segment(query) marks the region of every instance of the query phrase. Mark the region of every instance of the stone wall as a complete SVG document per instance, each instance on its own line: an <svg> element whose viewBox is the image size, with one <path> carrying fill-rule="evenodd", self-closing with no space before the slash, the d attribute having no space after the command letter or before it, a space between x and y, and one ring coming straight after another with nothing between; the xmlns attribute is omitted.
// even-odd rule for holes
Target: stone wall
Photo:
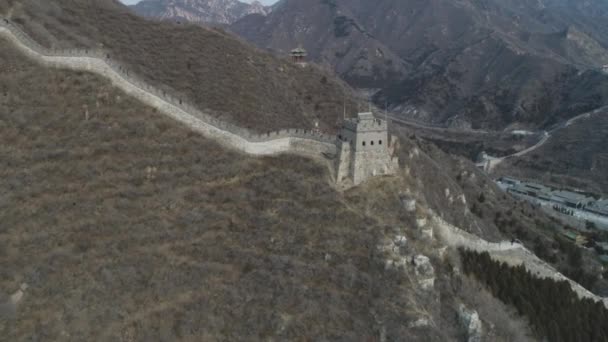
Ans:
<svg viewBox="0 0 608 342"><path fill-rule="evenodd" d="M345 181L350 178L351 172L351 166L353 158L352 153L351 144L344 142L338 143L337 148L338 149L337 154L335 169L336 173L336 182L340 183Z"/></svg>
<svg viewBox="0 0 608 342"><path fill-rule="evenodd" d="M511 266L523 265L532 275L542 278L549 278L559 281L567 281L573 290L582 298L589 298L597 302L600 301L608 308L608 298L603 298L596 295L589 291L579 284L568 278L562 274L553 267L537 257L534 253L530 251L521 244L508 241L499 242L495 243L487 241L450 224L435 214L432 214L432 227L436 236L445 244L452 247L460 247L478 252L488 252L493 260L500 262L504 262Z"/></svg>
<svg viewBox="0 0 608 342"><path fill-rule="evenodd" d="M393 156L390 148L373 149L360 151L354 151L351 144L343 141L338 141L337 146L337 158L335 167L336 175L336 181L340 183L348 180L352 181L352 185L358 185L370 178L375 176L395 174L398 168L398 158Z"/></svg>
<svg viewBox="0 0 608 342"><path fill-rule="evenodd" d="M389 139L388 130L388 125L386 121L374 118L372 112L359 114L357 119L346 119L336 141L338 156L335 166L336 176L336 181L344 187L356 186L368 179L375 176L395 174L399 166L398 159L395 154L398 143L394 136Z"/></svg>
<svg viewBox="0 0 608 342"><path fill-rule="evenodd" d="M46 66L94 72L111 80L114 85L146 104L158 109L162 113L186 125L190 128L214 140L227 147L236 149L249 154L258 155L269 155L288 152L309 155L317 155L321 153L335 153L335 137L310 130L296 129L287 129L259 134L223 121L203 112L187 101L175 91L161 90L150 85L140 79L121 64L111 59L111 54L105 51L84 49L56 50L44 48L7 19L0 17L0 33L12 42L27 56Z"/></svg>
<svg viewBox="0 0 608 342"><path fill-rule="evenodd" d="M369 178L380 175L387 175L394 174L395 170L391 160L391 157L388 153L388 149L378 151L365 151L353 153L353 158L351 165L354 185L357 185Z"/></svg>

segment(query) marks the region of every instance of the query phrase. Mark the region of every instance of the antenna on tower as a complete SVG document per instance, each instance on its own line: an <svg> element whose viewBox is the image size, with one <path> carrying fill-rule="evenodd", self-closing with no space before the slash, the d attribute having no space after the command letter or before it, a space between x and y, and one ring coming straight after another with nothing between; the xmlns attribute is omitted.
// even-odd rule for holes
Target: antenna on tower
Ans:
<svg viewBox="0 0 608 342"><path fill-rule="evenodd" d="M347 119L346 118L346 94L344 94L343 107L343 120Z"/></svg>
<svg viewBox="0 0 608 342"><path fill-rule="evenodd" d="M388 103L386 98L385 100L385 121L389 122L388 121Z"/></svg>

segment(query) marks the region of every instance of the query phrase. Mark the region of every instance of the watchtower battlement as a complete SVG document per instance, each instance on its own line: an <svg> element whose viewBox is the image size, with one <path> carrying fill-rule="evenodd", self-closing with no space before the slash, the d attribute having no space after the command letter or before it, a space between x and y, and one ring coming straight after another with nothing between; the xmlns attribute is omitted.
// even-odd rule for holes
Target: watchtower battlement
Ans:
<svg viewBox="0 0 608 342"><path fill-rule="evenodd" d="M353 185L358 185L372 176L394 174L398 168L398 158L393 156L396 148L396 139L389 140L388 127L387 121L375 117L372 112L358 113L356 118L345 119L337 139L336 181L340 184L345 184L351 181Z"/></svg>
<svg viewBox="0 0 608 342"><path fill-rule="evenodd" d="M346 119L343 123L343 130L347 130L353 132L359 133L368 132L383 131L387 132L387 122L384 120L376 119L371 112L358 113L357 118L350 118Z"/></svg>

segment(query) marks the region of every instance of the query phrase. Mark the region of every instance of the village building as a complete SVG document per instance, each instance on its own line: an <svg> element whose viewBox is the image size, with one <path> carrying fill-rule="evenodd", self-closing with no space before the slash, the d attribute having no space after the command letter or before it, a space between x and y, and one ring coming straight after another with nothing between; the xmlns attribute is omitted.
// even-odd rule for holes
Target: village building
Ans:
<svg viewBox="0 0 608 342"><path fill-rule="evenodd" d="M586 208L586 210L595 214L608 217L608 200L600 200L589 204Z"/></svg>
<svg viewBox="0 0 608 342"><path fill-rule="evenodd" d="M543 185L535 183L529 182L522 182L513 184L509 189L508 187L508 192L538 198L542 200L550 201L550 195L551 189Z"/></svg>
<svg viewBox="0 0 608 342"><path fill-rule="evenodd" d="M560 190L551 192L550 200L556 204L560 204L567 207L573 208L580 209L584 208L591 203L594 199L581 194L570 191Z"/></svg>

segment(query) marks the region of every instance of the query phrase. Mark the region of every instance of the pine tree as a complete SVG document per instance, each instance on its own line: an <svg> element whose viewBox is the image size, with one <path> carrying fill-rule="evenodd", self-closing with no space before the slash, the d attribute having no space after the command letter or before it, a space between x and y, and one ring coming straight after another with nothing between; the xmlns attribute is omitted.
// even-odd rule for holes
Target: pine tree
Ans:
<svg viewBox="0 0 608 342"><path fill-rule="evenodd" d="M602 303L597 303L590 299L580 299L565 280L559 282L546 278L537 278L528 271L521 265L513 267L492 260L488 252L480 253L461 250L463 265L465 273L474 275L481 283L485 284L492 293L505 303L513 305L520 313L528 318L536 334L540 337L545 337L550 341L608 341L608 311Z"/></svg>

